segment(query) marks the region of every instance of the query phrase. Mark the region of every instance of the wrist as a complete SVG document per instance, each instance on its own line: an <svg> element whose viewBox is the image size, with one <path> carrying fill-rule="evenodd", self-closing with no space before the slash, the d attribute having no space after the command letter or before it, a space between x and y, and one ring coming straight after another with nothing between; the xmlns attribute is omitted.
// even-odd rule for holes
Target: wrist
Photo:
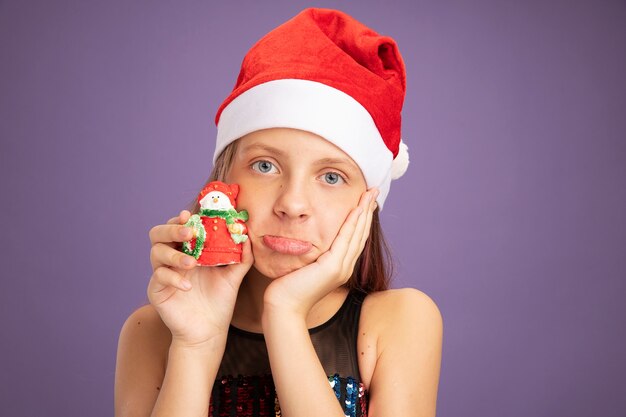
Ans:
<svg viewBox="0 0 626 417"><path fill-rule="evenodd" d="M279 306L265 304L262 316L262 326L264 333L271 330L273 326L279 325L282 329L286 326L295 327L301 327L306 328L306 313Z"/></svg>
<svg viewBox="0 0 626 417"><path fill-rule="evenodd" d="M173 338L170 347L170 353L181 353L189 355L213 355L219 352L223 352L226 344L226 335L222 336L217 336L201 342L194 342L192 343L181 339Z"/></svg>
<svg viewBox="0 0 626 417"><path fill-rule="evenodd" d="M263 299L263 314L268 316L277 317L283 316L306 318L312 306L307 301L300 298L292 296L289 292L281 289L276 286L270 285L265 291Z"/></svg>

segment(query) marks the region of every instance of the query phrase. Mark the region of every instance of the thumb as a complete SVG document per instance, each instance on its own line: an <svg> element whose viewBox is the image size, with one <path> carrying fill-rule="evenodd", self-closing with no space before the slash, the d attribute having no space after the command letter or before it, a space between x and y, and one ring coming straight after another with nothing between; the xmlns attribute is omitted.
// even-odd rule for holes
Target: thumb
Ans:
<svg viewBox="0 0 626 417"><path fill-rule="evenodd" d="M242 245L242 260L241 265L246 267L248 269L251 267L254 261L254 257L252 253L251 244L249 237Z"/></svg>
<svg viewBox="0 0 626 417"><path fill-rule="evenodd" d="M250 239L248 239L242 243L242 255L241 262L237 264L228 265L227 267L231 273L230 276L234 277L234 284L239 285L251 267L254 261L251 246Z"/></svg>

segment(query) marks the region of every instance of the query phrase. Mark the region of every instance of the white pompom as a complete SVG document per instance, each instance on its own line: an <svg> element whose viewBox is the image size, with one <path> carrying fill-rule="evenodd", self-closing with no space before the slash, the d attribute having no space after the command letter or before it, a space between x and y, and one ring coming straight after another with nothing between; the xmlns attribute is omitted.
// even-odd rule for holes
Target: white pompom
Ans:
<svg viewBox="0 0 626 417"><path fill-rule="evenodd" d="M392 180L400 178L406 171L408 167L409 163L409 159L408 148L406 144L401 140L398 154L392 162L391 172L391 176Z"/></svg>

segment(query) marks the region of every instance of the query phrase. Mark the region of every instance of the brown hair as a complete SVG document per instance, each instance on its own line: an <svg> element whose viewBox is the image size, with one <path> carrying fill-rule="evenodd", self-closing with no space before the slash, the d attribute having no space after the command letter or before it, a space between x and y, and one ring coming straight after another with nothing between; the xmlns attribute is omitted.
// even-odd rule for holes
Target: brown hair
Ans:
<svg viewBox="0 0 626 417"><path fill-rule="evenodd" d="M393 263L390 249L384 237L379 218L379 208L376 208L373 214L370 233L363 250L356 263L351 277L345 285L349 289L355 289L367 293L389 289L390 280L393 273ZM228 145L218 157L211 173L203 188L212 181L224 181L236 153L238 141L235 140ZM189 204L188 209L191 213L198 213L200 206L196 198Z"/></svg>

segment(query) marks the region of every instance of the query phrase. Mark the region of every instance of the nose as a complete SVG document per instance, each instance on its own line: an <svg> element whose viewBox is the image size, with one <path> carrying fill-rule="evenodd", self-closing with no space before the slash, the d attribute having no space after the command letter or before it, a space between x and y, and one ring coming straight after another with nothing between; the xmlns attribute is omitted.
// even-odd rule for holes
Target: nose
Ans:
<svg viewBox="0 0 626 417"><path fill-rule="evenodd" d="M274 206L274 213L282 219L297 220L303 221L310 217L312 210L312 202L313 198L311 189L305 181L298 180L294 178L290 178L280 183L276 200Z"/></svg>

